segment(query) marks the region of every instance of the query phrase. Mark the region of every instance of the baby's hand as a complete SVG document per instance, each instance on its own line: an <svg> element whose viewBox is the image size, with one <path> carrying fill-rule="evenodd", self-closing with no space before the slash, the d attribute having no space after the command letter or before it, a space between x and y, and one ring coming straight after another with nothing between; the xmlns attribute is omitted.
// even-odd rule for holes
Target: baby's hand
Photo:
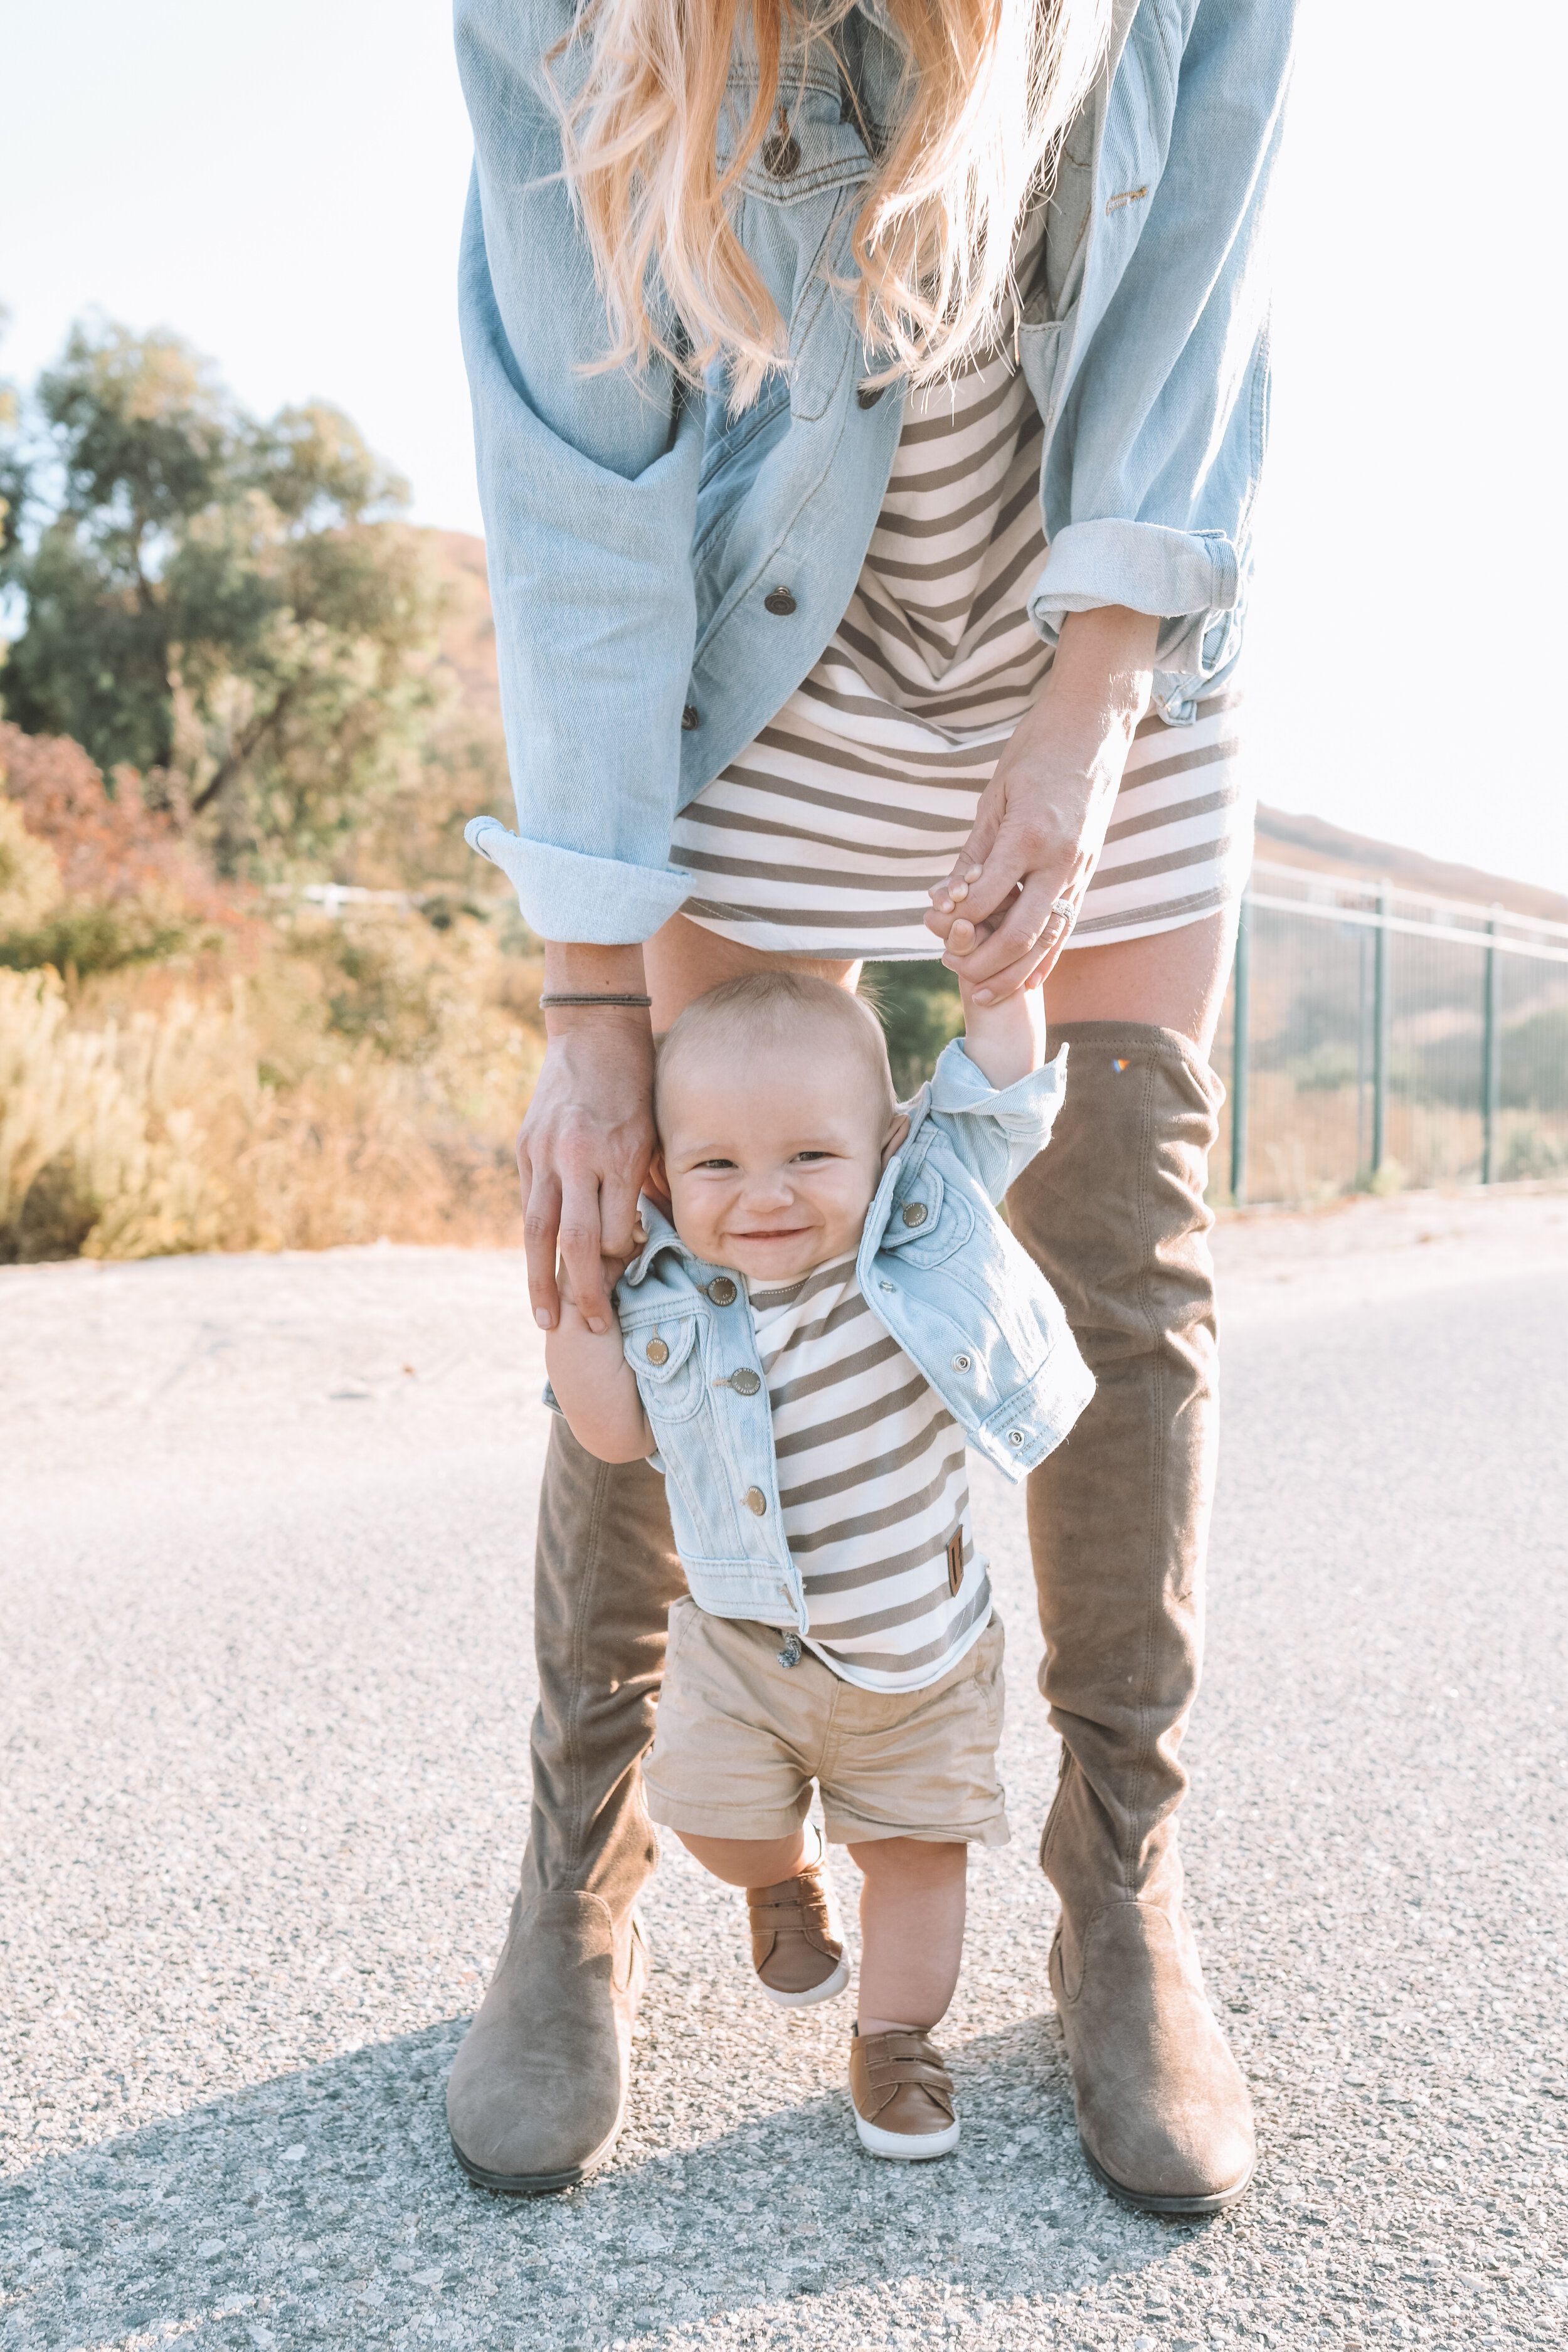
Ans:
<svg viewBox="0 0 1568 2352"><path fill-rule="evenodd" d="M968 985L960 982L966 1024L964 1045L966 1055L1001 1091L1042 1066L1046 1040L1042 989L1037 984L1021 989L999 1001L979 1001Z"/></svg>

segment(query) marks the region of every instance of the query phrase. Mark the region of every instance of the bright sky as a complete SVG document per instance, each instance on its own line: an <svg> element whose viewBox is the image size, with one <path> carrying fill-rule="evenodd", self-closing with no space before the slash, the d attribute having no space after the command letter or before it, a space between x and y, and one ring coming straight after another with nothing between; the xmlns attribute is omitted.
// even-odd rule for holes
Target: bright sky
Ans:
<svg viewBox="0 0 1568 2352"><path fill-rule="evenodd" d="M1271 803L1568 891L1568 784L1556 695L1563 511L1558 332L1558 100L1568 57L1565 13L1549 0L1489 12L1444 0L1416 13L1352 0L1307 0L1287 163L1277 213L1276 391L1247 680L1260 793ZM468 415L454 315L455 247L469 152L445 9L431 0L281 0L250 10L198 0L8 0L0 17L8 104L0 156L0 299L13 313L0 372L26 381L58 352L70 320L93 306L137 328L172 325L216 359L240 398L258 411L312 395L336 401L412 479L418 520L478 531Z"/></svg>

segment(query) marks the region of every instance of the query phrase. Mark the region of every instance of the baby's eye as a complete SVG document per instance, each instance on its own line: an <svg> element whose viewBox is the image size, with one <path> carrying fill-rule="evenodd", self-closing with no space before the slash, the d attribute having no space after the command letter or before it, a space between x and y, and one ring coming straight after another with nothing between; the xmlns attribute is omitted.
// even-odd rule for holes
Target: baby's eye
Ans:
<svg viewBox="0 0 1568 2352"><path fill-rule="evenodd" d="M694 1164L693 1172L703 1171L718 1171L731 1170L737 1165L733 1160L722 1158L711 1158Z"/></svg>
<svg viewBox="0 0 1568 2352"><path fill-rule="evenodd" d="M821 1161L834 1159L837 1155L826 1150L811 1150L801 1151L795 1155L795 1160L804 1162Z"/></svg>

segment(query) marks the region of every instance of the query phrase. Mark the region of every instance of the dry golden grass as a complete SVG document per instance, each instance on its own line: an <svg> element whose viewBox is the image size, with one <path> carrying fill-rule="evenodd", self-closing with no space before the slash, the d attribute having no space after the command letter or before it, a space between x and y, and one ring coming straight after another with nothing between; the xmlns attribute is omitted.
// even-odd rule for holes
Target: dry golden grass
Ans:
<svg viewBox="0 0 1568 2352"><path fill-rule="evenodd" d="M535 969L500 952L485 924L461 919L438 934L416 914L379 910L333 925L314 915L280 923L244 971L232 952L121 970L69 989L55 971L0 971L0 1259L73 1255L126 1258L191 1250L310 1247L371 1240L489 1242L516 1238L516 1188L510 1142L542 1058Z"/></svg>
<svg viewBox="0 0 1568 2352"><path fill-rule="evenodd" d="M121 771L110 789L80 748L66 739L31 739L0 721L0 1263L59 1256L139 1257L178 1251L320 1246L372 1240L490 1242L517 1236L512 1139L543 1055L537 952L512 913L445 906L352 905L339 920L216 880L163 813L146 808L136 777ZM423 834L410 853L421 876L430 872ZM448 809L433 802L435 835L451 831Z"/></svg>

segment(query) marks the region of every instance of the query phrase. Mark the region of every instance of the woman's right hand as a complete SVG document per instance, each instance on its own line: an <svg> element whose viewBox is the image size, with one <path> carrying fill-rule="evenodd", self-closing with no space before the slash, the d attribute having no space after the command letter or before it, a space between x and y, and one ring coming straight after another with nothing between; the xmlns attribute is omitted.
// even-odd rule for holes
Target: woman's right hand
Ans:
<svg viewBox="0 0 1568 2352"><path fill-rule="evenodd" d="M556 1259L564 1260L573 1297L591 1330L603 1332L615 1321L603 1259L627 1261L636 1254L637 1203L654 1146L652 1099L654 1056L649 1014L636 1007L584 1006L547 1012L547 1055L517 1141L530 1297L537 1324L547 1330L556 1328L560 1308ZM547 989L637 993L644 987L639 949L546 949Z"/></svg>

